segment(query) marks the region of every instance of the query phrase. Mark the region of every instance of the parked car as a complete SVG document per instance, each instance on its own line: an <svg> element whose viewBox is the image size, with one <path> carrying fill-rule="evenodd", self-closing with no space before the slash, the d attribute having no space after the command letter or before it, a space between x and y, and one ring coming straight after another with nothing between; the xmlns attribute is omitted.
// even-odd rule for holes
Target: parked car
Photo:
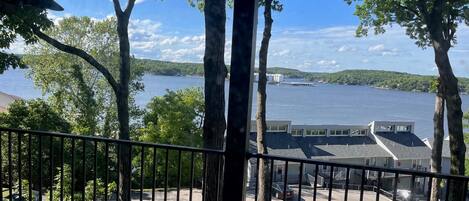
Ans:
<svg viewBox="0 0 469 201"><path fill-rule="evenodd" d="M284 184L282 183L273 183L272 186L272 193L275 197L279 199L283 199L284 195L285 194L286 196L287 199L292 199L294 195L294 192L287 184L286 189L286 194L285 192L284 194Z"/></svg>

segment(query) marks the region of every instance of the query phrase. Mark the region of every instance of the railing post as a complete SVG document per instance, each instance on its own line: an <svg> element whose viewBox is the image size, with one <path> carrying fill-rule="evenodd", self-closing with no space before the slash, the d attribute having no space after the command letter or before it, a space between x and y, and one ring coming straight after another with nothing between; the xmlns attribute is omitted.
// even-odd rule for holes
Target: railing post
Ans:
<svg viewBox="0 0 469 201"><path fill-rule="evenodd" d="M227 126L226 151L224 168L223 201L241 201L245 199L245 193L247 166L248 136L250 129L253 74L254 68L257 21L258 0L234 0L234 7L233 29L232 40L232 48L230 80Z"/></svg>

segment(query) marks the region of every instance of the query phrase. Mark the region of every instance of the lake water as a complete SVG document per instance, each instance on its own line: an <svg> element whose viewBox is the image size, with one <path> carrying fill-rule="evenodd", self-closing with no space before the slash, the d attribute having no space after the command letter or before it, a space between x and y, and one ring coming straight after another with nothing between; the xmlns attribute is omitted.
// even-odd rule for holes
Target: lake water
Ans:
<svg viewBox="0 0 469 201"><path fill-rule="evenodd" d="M295 124L367 124L374 120L388 120L415 121L416 125L415 131L420 138L432 136L433 124L434 94L414 92L407 92L379 89L363 86L351 86L324 84L319 84L314 87L304 86L276 85L268 85L267 92L267 119L282 120L290 120ZM166 89L174 90L190 87L203 87L203 78L197 77L177 77L146 75L143 79L145 91L137 95L136 100L138 105L144 108L153 96L160 96L166 93ZM28 99L42 97L40 90L34 88L33 82L25 77L24 70L6 71L0 78L0 91L19 96ZM464 112L468 109L469 96L462 96ZM254 93L253 100L253 120L255 117L256 105Z"/></svg>

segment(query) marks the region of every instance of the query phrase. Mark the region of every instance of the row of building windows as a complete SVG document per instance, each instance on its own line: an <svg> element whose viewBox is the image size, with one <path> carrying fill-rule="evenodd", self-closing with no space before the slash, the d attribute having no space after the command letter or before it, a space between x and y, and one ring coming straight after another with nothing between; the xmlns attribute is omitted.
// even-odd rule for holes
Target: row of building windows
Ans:
<svg viewBox="0 0 469 201"><path fill-rule="evenodd" d="M267 129L268 133L270 131L278 131L287 132L288 128L288 125L267 125Z"/></svg>
<svg viewBox="0 0 469 201"><path fill-rule="evenodd" d="M325 136L327 133L327 129L292 129L292 132L291 132L293 136L303 136L303 132L305 136ZM368 130L366 129L337 129L333 130L330 130L329 135L355 135L366 135L366 134Z"/></svg>

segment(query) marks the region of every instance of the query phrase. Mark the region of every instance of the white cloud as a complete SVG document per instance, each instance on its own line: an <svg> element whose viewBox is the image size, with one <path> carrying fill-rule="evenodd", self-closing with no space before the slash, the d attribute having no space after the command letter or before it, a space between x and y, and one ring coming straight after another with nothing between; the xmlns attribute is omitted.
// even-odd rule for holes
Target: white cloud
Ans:
<svg viewBox="0 0 469 201"><path fill-rule="evenodd" d="M338 66L337 61L335 60L321 60L315 63L318 64L320 66L327 66L325 67L330 66Z"/></svg>
<svg viewBox="0 0 469 201"><path fill-rule="evenodd" d="M343 45L336 50L339 52L350 52L358 50L354 47L349 46L345 45Z"/></svg>
<svg viewBox="0 0 469 201"><path fill-rule="evenodd" d="M288 49L284 49L279 51L274 51L272 54L272 56L284 56L290 53L291 51Z"/></svg>
<svg viewBox="0 0 469 201"><path fill-rule="evenodd" d="M384 44L377 44L379 45L370 46L368 49L369 52L380 52L384 50L385 50L385 48Z"/></svg>

